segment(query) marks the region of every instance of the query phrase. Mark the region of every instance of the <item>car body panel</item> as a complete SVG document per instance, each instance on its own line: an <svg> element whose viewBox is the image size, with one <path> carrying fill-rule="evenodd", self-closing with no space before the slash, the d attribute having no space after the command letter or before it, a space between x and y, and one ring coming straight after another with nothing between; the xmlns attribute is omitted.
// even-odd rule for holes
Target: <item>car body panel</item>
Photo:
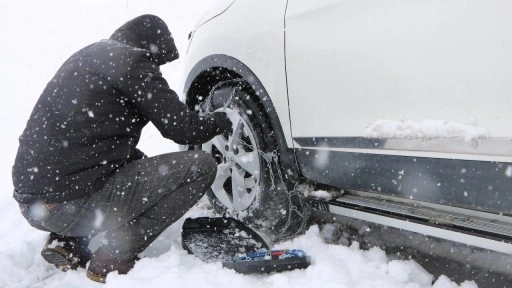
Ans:
<svg viewBox="0 0 512 288"><path fill-rule="evenodd" d="M309 179L328 185L361 191L370 192L376 196L391 197L462 208L491 213L512 216L512 177L506 177L507 171L512 169L512 164L508 163L485 161L472 161L456 159L448 159L364 153L358 153L307 149L298 149L297 154L298 162L301 168L301 172Z"/></svg>
<svg viewBox="0 0 512 288"><path fill-rule="evenodd" d="M219 17L212 19L198 29L193 34L193 40L190 45L184 71L186 76L203 59L213 55L227 55L245 64L265 87L267 93L272 96L272 103L280 118L281 123L287 145L292 146L289 118L285 68L284 41L284 17L287 0L262 0L260 1L236 1Z"/></svg>
<svg viewBox="0 0 512 288"><path fill-rule="evenodd" d="M406 0L384 1L373 0L359 1L323 0L317 1L289 0L286 18L286 42L287 74L293 138L333 137L345 143L370 136L367 129L381 118L400 122L406 119L415 123L435 119L451 123L460 123L486 131L470 140L463 132L440 133L441 142L435 136L407 139L409 135L397 140L387 142L387 147L357 147L349 145L336 148L349 148L358 152L380 153L380 149L394 150L386 153L408 155L402 151L420 151L416 155L426 157L451 158L454 153L467 155L458 158L495 161L498 154L508 161L512 159L512 66L512 38L507 36L512 33L512 1L410 1ZM482 152L482 143L490 148ZM295 147L305 147L297 143Z"/></svg>

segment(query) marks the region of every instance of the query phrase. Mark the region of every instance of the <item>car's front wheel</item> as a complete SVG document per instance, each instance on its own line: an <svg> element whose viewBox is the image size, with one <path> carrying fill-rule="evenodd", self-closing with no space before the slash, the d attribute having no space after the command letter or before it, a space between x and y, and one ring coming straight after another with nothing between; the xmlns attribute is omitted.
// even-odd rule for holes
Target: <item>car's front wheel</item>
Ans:
<svg viewBox="0 0 512 288"><path fill-rule="evenodd" d="M207 108L209 112L218 111L225 111L232 123L232 130L217 136L207 143L203 144L201 148L213 156L218 166L216 180L208 192L208 196L216 211L221 214L228 214L243 221L259 231L265 234L272 240L286 239L303 231L306 227L309 214L305 205L295 191L286 188L288 179L284 177L280 168L276 137L268 118L262 106L252 92L249 86L239 84L218 89L202 106Z"/></svg>

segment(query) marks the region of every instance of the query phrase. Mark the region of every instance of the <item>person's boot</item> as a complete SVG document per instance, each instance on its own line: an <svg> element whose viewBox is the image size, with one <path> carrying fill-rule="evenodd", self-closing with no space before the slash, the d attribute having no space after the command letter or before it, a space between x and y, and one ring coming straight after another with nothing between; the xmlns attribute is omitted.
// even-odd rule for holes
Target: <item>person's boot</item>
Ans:
<svg viewBox="0 0 512 288"><path fill-rule="evenodd" d="M84 268L91 257L92 252L88 249L89 237L77 237L63 236L52 232L48 237L46 242L41 252L41 256L49 263L65 272L70 269L75 270L79 267Z"/></svg>
<svg viewBox="0 0 512 288"><path fill-rule="evenodd" d="M127 259L117 258L112 256L101 247L96 251L95 251L92 257L86 272L86 276L91 280L102 283L106 283L106 278L109 273L117 270L119 274L126 274L134 267L135 263L139 259L138 257L128 258Z"/></svg>

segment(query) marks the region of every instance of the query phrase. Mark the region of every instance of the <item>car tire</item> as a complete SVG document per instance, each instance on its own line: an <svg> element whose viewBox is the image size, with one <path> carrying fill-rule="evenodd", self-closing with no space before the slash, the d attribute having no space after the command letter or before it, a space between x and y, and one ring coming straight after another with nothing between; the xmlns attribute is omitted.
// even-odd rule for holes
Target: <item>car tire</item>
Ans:
<svg viewBox="0 0 512 288"><path fill-rule="evenodd" d="M207 195L217 213L237 218L267 237L267 240L276 241L288 239L305 231L307 226L310 212L309 206L305 203L295 190L286 187L293 187L283 175L280 167L276 136L263 107L249 85L245 83L218 88L201 106L209 112L218 111L226 112L233 125L232 129L202 145L201 149L211 154L214 158L218 166L217 177Z"/></svg>

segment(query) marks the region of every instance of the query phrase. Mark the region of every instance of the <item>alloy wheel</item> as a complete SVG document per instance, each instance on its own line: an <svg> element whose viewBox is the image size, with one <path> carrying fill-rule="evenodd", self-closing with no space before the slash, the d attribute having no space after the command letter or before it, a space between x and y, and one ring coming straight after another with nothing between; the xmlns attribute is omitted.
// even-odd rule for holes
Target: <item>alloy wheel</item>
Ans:
<svg viewBox="0 0 512 288"><path fill-rule="evenodd" d="M237 110L229 108L222 108L217 111L225 111L232 124L232 130L215 137L210 141L204 144L202 149L211 154L214 158L217 164L217 173L216 178L211 188L218 200L229 209L240 211L247 209L255 200L260 191L260 160L254 134L247 122Z"/></svg>

